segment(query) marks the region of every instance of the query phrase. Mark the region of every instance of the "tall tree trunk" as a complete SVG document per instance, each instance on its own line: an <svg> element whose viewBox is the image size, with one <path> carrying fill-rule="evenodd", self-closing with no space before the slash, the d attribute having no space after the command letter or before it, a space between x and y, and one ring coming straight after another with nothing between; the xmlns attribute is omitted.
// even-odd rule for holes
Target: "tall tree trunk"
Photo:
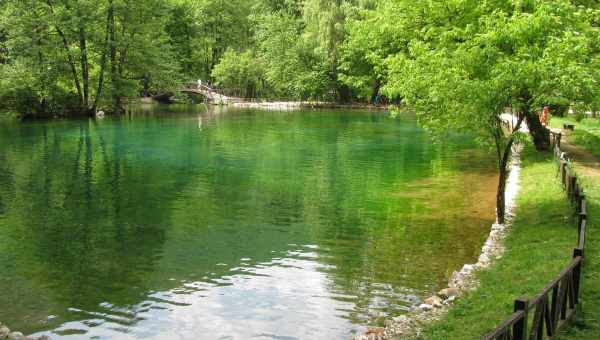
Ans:
<svg viewBox="0 0 600 340"><path fill-rule="evenodd" d="M497 222L500 224L504 224L505 220L506 203L505 202L506 184L508 175L507 164L501 164L499 171L500 173L496 201L496 206Z"/></svg>
<svg viewBox="0 0 600 340"><path fill-rule="evenodd" d="M524 113L527 120L527 124L534 143L537 150L540 151L548 150L550 147L550 134L548 129L542 125L539 118L537 114L528 110Z"/></svg>
<svg viewBox="0 0 600 340"><path fill-rule="evenodd" d="M61 39L63 43L63 47L67 54L68 63L71 70L72 75L79 99L79 105L84 108L84 99L78 73L76 68L75 61L70 51L69 44L64 34L57 25L55 28Z"/></svg>
<svg viewBox="0 0 600 340"><path fill-rule="evenodd" d="M499 179L496 202L497 223L504 224L505 222L506 205L505 196L506 187L509 171L508 167L512 154L512 148L514 144L516 134L520 129L525 118L525 114L520 114L516 125L511 133L503 151L501 145L501 134L503 133L501 129L495 132L496 146L498 153Z"/></svg>
<svg viewBox="0 0 600 340"><path fill-rule="evenodd" d="M372 103L374 104L376 101L377 95L379 94L381 87L381 83L378 78L373 85L372 87L371 102Z"/></svg>
<svg viewBox="0 0 600 340"><path fill-rule="evenodd" d="M112 99L113 111L116 113L120 112L121 101L120 98L121 94L120 85L120 78L118 68L117 52L116 35L114 12L109 18L109 34L110 56L111 67L110 71L111 79L111 95Z"/></svg>
<svg viewBox="0 0 600 340"><path fill-rule="evenodd" d="M80 107L84 107L84 100L81 86L76 66L75 60L71 52L70 45L68 41L66 36L60 27L56 24L54 26L56 31L60 37L66 54L68 63L70 68L73 79L74 84L78 94ZM54 15L54 10L53 3L49 0L45 1L48 5L52 14Z"/></svg>
<svg viewBox="0 0 600 340"><path fill-rule="evenodd" d="M36 37L35 42L37 46L38 51L37 56L38 66L42 75L41 87L40 91L41 97L39 103L39 110L38 114L45 116L48 112L48 105L46 96L47 88L47 76L43 75L46 69L43 51L42 32L41 33L42 28L38 25L35 30Z"/></svg>
<svg viewBox="0 0 600 340"><path fill-rule="evenodd" d="M112 41L110 37L111 27L114 27L114 9L113 0L109 0L109 6L107 12L107 20L106 29L105 44L101 60L100 71L98 83L98 87L96 93L96 97L93 104L92 111L96 111L99 99L101 98L104 86L104 75L106 66L107 58L107 50L112 49Z"/></svg>
<svg viewBox="0 0 600 340"><path fill-rule="evenodd" d="M82 72L83 92L83 103L86 110L89 110L89 69L87 51L87 36L84 23L84 19L80 16L79 29L79 38L81 65Z"/></svg>

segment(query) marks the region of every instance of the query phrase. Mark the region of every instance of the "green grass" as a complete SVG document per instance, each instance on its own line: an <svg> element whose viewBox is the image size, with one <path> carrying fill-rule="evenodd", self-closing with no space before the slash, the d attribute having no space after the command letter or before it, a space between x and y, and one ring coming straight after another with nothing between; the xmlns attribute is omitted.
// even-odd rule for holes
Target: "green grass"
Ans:
<svg viewBox="0 0 600 340"><path fill-rule="evenodd" d="M480 287L459 300L443 319L427 327L421 336L426 339L476 339L493 329L512 313L514 300L522 296L531 298L556 276L571 260L577 237L573 210L569 205L557 177L557 168L550 153L537 153L530 144L523 151L522 162L521 191L518 198L517 216L512 230L506 240L506 253L493 266L479 273Z"/></svg>
<svg viewBox="0 0 600 340"><path fill-rule="evenodd" d="M600 119L586 118L579 122L572 118L561 118L553 117L551 120L551 126L555 128L562 128L565 123L571 124L575 125L575 130L570 134L569 138L571 142L586 149L594 155L600 157Z"/></svg>
<svg viewBox="0 0 600 340"><path fill-rule="evenodd" d="M600 233L595 229L600 222L600 182L600 178L593 178L580 176L580 182L584 187L588 201L588 228L586 242L582 295L582 308L575 321L574 327L568 329L559 339L600 339Z"/></svg>
<svg viewBox="0 0 600 340"><path fill-rule="evenodd" d="M582 308L575 322L574 326L561 335L560 339L600 339L600 234L596 230L596 226L600 225L600 177L589 174L580 175L580 181L585 189L588 202L588 228L584 268L584 275L582 293ZM575 124L575 132L568 137L570 142L585 149L594 155L600 157L600 119L588 119L578 122L571 118L552 118L552 125L559 128L565 123Z"/></svg>

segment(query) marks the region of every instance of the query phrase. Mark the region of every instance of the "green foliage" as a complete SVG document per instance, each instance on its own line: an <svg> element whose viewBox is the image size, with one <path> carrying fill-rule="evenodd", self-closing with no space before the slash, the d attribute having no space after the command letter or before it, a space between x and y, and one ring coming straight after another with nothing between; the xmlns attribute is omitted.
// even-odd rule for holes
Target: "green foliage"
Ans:
<svg viewBox="0 0 600 340"><path fill-rule="evenodd" d="M514 5L510 2L490 2L468 1L453 2L451 6L442 6L442 1L423 5L415 12L422 13L417 17L408 17L410 23L421 21L420 35L410 38L407 50L387 59L389 78L384 91L391 95L401 95L421 116L424 122L434 129L445 130L451 127L466 128L486 134L490 121L495 120L505 107L512 107L519 111L536 111L543 105L548 95L592 104L597 91L593 85L597 76L597 62L587 51L594 47L596 34L582 10L564 1L551 1L531 3L527 6Z"/></svg>
<svg viewBox="0 0 600 340"><path fill-rule="evenodd" d="M484 136L499 125L492 116L508 105L518 109L538 110L549 103L555 111L563 111L566 103L576 102L584 110L600 107L597 94L598 64L598 33L592 27L600 23L596 2L559 0L530 2L498 0L484 2L472 0L414 2L406 0L173 0L164 1L92 0L60 0L42 1L25 0L2 3L0 7L0 62L12 69L4 72L15 79L27 79L19 93L26 93L23 110L44 113L62 106L65 97L77 97L74 109L88 113L100 106L117 111L126 98L175 92L184 82L200 79L227 87L227 91L249 96L277 98L372 101L377 95L384 94L390 99L405 98L431 128L443 131L450 127L475 129ZM232 64L234 53L242 67L257 66L247 84L241 84L243 72ZM0 91L13 104L17 99L13 82Z"/></svg>
<svg viewBox="0 0 600 340"><path fill-rule="evenodd" d="M315 98L321 97L326 94L328 82L327 71L327 65L311 44L303 39L299 39L299 35L302 31L302 26L300 20L282 12L264 17L257 33L257 39L260 43L258 48L259 54L264 61L265 73L265 78L272 92L275 97L300 99Z"/></svg>
<svg viewBox="0 0 600 340"><path fill-rule="evenodd" d="M213 77L217 86L227 88L233 95L249 98L256 97L262 89L263 77L264 72L261 61L254 56L251 50L242 53L238 53L230 49L222 57L219 64L216 65L212 72Z"/></svg>
<svg viewBox="0 0 600 340"><path fill-rule="evenodd" d="M139 2L120 0L92 1L28 1L8 2L3 9L0 30L7 38L5 44L9 57L2 71L7 80L0 89L0 93L19 111L27 115L82 114L92 114L100 106L116 111L120 110L121 99L139 95L142 90L171 89L176 87L178 71L170 49L161 48L166 42L162 19L168 8L162 1L150 0Z"/></svg>
<svg viewBox="0 0 600 340"><path fill-rule="evenodd" d="M544 101L548 106L552 115L562 117L566 116L569 112L569 109L572 103L567 99L562 97L558 97L548 96Z"/></svg>
<svg viewBox="0 0 600 340"><path fill-rule="evenodd" d="M364 97L372 83L373 95L380 90L390 98L401 97L409 108L416 112L422 124L439 136L454 130L464 130L476 133L483 144L495 146L501 177L498 194L502 198L510 149L519 136L514 133L506 133L506 127L501 116L508 106L525 118L537 147L544 150L549 144L548 138L535 113L552 98L562 98L588 109L595 107L598 95L596 83L599 68L597 55L599 36L593 24L597 11L562 0L517 2L505 0L486 1L468 0L447 1L437 0L423 2L388 0L381 3L375 11L366 12L360 21L352 25L342 68L347 74L344 78L348 83L357 85ZM500 199L497 208L499 221L503 220L504 207ZM362 44L370 47L361 50Z"/></svg>

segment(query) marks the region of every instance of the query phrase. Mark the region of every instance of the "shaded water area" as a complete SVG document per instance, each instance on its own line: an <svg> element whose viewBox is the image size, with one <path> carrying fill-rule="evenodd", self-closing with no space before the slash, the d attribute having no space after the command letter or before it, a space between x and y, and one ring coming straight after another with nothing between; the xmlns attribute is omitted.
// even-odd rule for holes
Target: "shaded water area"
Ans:
<svg viewBox="0 0 600 340"><path fill-rule="evenodd" d="M472 138L457 136L435 145L412 117L391 118L385 113L329 111L273 112L247 110L168 112L160 107L151 112L101 120L72 120L14 123L0 122L0 321L26 333L48 334L54 338L145 339L346 339L366 325L382 324L386 316L402 314L416 301L444 287L452 271L476 260L493 221L496 177L493 157L478 149Z"/></svg>

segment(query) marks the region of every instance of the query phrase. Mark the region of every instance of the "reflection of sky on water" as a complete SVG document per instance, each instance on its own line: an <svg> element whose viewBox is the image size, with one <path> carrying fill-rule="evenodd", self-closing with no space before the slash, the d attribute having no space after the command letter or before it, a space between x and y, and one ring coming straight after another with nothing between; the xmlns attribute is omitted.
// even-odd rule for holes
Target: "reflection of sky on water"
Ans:
<svg viewBox="0 0 600 340"><path fill-rule="evenodd" d="M195 282L182 282L180 287L166 291L148 293L145 301L129 308L119 308L104 302L98 306L104 313L70 309L74 313L80 315L82 321L65 323L49 334L55 338L80 338L84 333L86 338L151 339L292 339L322 338L326 334L328 338L344 338L348 333L348 329L359 329L346 316L354 309L353 297L335 293L334 283L328 278L326 272L334 268L316 262L318 254L307 250L288 251L289 258L275 258L271 262L252 265L243 264L253 259L242 259L240 266L231 268L231 275ZM299 322L304 327L296 327Z"/></svg>
<svg viewBox="0 0 600 340"><path fill-rule="evenodd" d="M381 325L384 318L401 314L415 301L441 288L450 272L477 258L493 215L495 175L493 162L463 139L435 146L410 117L395 121L380 113L308 112L296 113L239 111L220 115L181 116L163 115L93 121L60 121L0 126L0 293L0 307L0 320L26 333L47 332L57 338L100 338L267 339L306 338L329 339L346 338L362 325Z"/></svg>

